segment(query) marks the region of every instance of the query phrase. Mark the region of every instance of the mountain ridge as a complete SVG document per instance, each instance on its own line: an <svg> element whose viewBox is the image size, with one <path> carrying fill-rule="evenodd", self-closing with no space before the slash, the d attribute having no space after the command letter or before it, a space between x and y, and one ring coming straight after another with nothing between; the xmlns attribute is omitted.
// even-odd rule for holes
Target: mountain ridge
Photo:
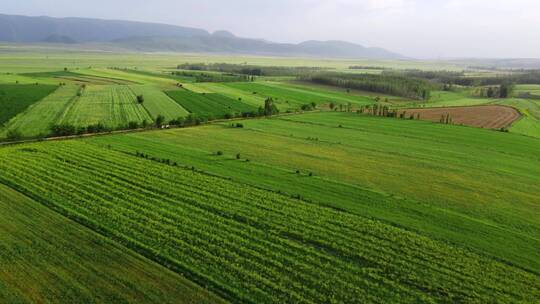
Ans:
<svg viewBox="0 0 540 304"><path fill-rule="evenodd" d="M404 56L381 48L367 47L349 42L332 40L328 41L320 41L310 40L298 44L269 42L265 40L239 37L228 31L222 30L211 33L203 29L166 24L134 21L113 20L71 17L57 18L44 16L34 17L28 16L0 14L0 41L18 43L49 43L66 44L103 43L130 50L150 52L170 51L175 52L195 52L290 56L306 56L340 58L385 59L404 59Z"/></svg>

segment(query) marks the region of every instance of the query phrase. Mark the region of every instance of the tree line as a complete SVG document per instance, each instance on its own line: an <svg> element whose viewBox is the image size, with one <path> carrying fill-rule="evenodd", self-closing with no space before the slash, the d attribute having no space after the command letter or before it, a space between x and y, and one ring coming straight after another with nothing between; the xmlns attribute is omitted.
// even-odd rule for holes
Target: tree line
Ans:
<svg viewBox="0 0 540 304"><path fill-rule="evenodd" d="M299 76L298 79L302 81L307 81L315 83L340 87L348 89L355 89L410 98L421 100L429 100L431 95L431 90L435 88L433 84L426 80L396 75L357 74L343 73L320 73L304 76Z"/></svg>
<svg viewBox="0 0 540 304"><path fill-rule="evenodd" d="M265 66L241 64L215 63L187 63L185 64L181 64L177 66L177 70L202 71L212 71L254 76L296 76L319 71L325 70L328 68L314 67L295 67L273 66Z"/></svg>
<svg viewBox="0 0 540 304"><path fill-rule="evenodd" d="M174 76L186 77L193 78L195 82L248 82L256 80L254 76L246 75L241 75L230 73L208 73L192 71L173 71L172 74Z"/></svg>
<svg viewBox="0 0 540 304"><path fill-rule="evenodd" d="M415 69L410 69L406 70L389 70L381 72L384 75L411 77L429 80L438 84L455 85L472 87L475 86L492 86L506 84L540 84L540 70L522 70L502 71L499 73L494 75L476 76L469 76L463 71L426 71Z"/></svg>

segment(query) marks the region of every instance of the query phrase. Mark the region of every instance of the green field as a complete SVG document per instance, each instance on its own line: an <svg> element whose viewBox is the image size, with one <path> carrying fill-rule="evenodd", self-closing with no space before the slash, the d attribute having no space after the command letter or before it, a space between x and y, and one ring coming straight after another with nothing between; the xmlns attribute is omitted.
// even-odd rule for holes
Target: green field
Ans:
<svg viewBox="0 0 540 304"><path fill-rule="evenodd" d="M0 125L3 125L13 117L22 112L30 106L41 99L52 93L57 87L48 85L0 85L0 108L2 109L0 112Z"/></svg>
<svg viewBox="0 0 540 304"><path fill-rule="evenodd" d="M506 84L490 85L500 71L465 69L474 62L347 60L179 54L122 53L82 50L76 45L60 49L53 45L0 45L0 303L494 303L536 303L540 297L540 104L540 85L518 84L511 94L503 95ZM507 129L491 130L410 119L384 118L407 108L473 106L477 105L503 105L513 107L523 115ZM508 70L507 80L540 82L540 74ZM266 99L271 98L281 114L264 112ZM317 72L327 79L317 83ZM410 98L379 93L390 92Z"/></svg>
<svg viewBox="0 0 540 304"><path fill-rule="evenodd" d="M166 93L181 106L186 109L191 113L204 117L222 118L227 114L239 114L247 112L256 112L257 108L242 102L242 101L232 99L223 95L212 93L198 93L183 89L168 91Z"/></svg>
<svg viewBox="0 0 540 304"><path fill-rule="evenodd" d="M99 303L103 302L116 303L150 302L169 303L217 303L221 300L171 271L132 252L126 251L123 247L64 217L11 189L0 184L0 231L0 266L0 303L53 303L62 301L72 303Z"/></svg>
<svg viewBox="0 0 540 304"><path fill-rule="evenodd" d="M530 301L540 296L539 278L535 275L502 262L377 221L349 213L319 206L251 186L118 152L79 141L68 141L10 147L0 150L1 181L70 217L181 273L233 302L348 302L419 301L490 302L496 299L510 301Z"/></svg>
<svg viewBox="0 0 540 304"><path fill-rule="evenodd" d="M148 111L142 105L137 103L136 96L132 90L127 86L109 85L111 86L89 86L82 91L82 96L75 101L68 110L62 122L77 126L86 126L101 123L110 127L115 127L127 124L132 121L141 123L144 119L150 123L153 119Z"/></svg>
<svg viewBox="0 0 540 304"><path fill-rule="evenodd" d="M178 103L176 102L163 92L156 88L155 87L139 85L140 86L130 86L131 90L133 91L135 95L143 95L145 102L144 100L143 106L148 112L152 118L156 118L158 115L162 115L168 120L174 119L187 116L190 113Z"/></svg>
<svg viewBox="0 0 540 304"><path fill-rule="evenodd" d="M226 86L252 94L260 95L264 98L273 98L279 107L283 109L298 109L300 106L314 102L317 104L327 104L331 102L338 104L354 103L355 104L368 104L373 102L373 99L351 95L347 95L341 92L340 93L328 91L324 92L312 90L300 87L290 86L283 85L279 83L227 83Z"/></svg>
<svg viewBox="0 0 540 304"><path fill-rule="evenodd" d="M90 139L93 143L132 153L138 150L157 157L168 158L180 163L257 186L294 195L299 194L309 200L358 214L382 219L434 237L462 244L538 272L540 268L539 241L540 223L529 215L540 211L534 203L540 191L540 175L537 157L529 152L540 149L540 141L521 136L471 128L441 125L425 122L396 120L341 113L320 113L287 117L280 119L245 121L243 130L231 128L226 124L186 130L136 134ZM237 153L251 160L249 164L230 161ZM211 156L218 150L229 156L222 159ZM502 241L513 246L498 246ZM305 176L312 171L315 176L311 178ZM297 170L301 170L301 175L293 174Z"/></svg>
<svg viewBox="0 0 540 304"><path fill-rule="evenodd" d="M522 93L529 93L538 97L537 99L540 99L540 85L517 85L515 89L515 96L517 97Z"/></svg>
<svg viewBox="0 0 540 304"><path fill-rule="evenodd" d="M75 85L61 86L54 92L45 98L29 107L26 111L15 117L6 124L6 128L0 134L0 138L6 132L10 130L18 132L24 136L28 137L39 136L43 136L49 133L52 124L63 121L66 116L69 109L78 99L77 94L80 90L80 87Z"/></svg>

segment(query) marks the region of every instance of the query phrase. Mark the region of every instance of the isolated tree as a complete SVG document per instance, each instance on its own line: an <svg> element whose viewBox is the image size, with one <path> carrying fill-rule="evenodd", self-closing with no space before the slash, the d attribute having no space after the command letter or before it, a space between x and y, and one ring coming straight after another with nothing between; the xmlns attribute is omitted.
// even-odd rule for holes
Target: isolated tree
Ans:
<svg viewBox="0 0 540 304"><path fill-rule="evenodd" d="M264 115L267 116L271 116L275 114L279 113L279 111L275 105L273 100L272 98L268 98L265 100L264 111Z"/></svg>
<svg viewBox="0 0 540 304"><path fill-rule="evenodd" d="M144 103L144 99L145 100L143 95L141 94L142 95L137 95L136 100L137 98L137 102L140 104Z"/></svg>
<svg viewBox="0 0 540 304"><path fill-rule="evenodd" d="M155 120L155 124L158 128L162 126L165 121L165 117L162 115L158 115Z"/></svg>
<svg viewBox="0 0 540 304"><path fill-rule="evenodd" d="M335 107L336 106L334 102L330 102L329 107L332 111Z"/></svg>
<svg viewBox="0 0 540 304"><path fill-rule="evenodd" d="M508 98L512 94L513 88L514 87L512 84L508 83L503 83L500 85L499 94L499 98Z"/></svg>
<svg viewBox="0 0 540 304"><path fill-rule="evenodd" d="M488 87L487 92L487 97L490 98L494 97L494 91L492 87Z"/></svg>

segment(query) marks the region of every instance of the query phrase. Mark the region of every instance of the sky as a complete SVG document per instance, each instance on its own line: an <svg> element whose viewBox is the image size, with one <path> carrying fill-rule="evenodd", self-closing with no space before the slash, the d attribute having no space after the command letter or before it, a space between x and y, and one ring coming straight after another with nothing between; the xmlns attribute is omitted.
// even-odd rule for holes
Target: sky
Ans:
<svg viewBox="0 0 540 304"><path fill-rule="evenodd" d="M69 17L85 17L155 22L200 28L211 31L228 30L241 37L260 38L272 41L297 43L307 40L344 40L364 45L382 47L414 58L455 58L459 57L494 58L540 58L540 0L91 0L1 0L0 13L36 16Z"/></svg>

